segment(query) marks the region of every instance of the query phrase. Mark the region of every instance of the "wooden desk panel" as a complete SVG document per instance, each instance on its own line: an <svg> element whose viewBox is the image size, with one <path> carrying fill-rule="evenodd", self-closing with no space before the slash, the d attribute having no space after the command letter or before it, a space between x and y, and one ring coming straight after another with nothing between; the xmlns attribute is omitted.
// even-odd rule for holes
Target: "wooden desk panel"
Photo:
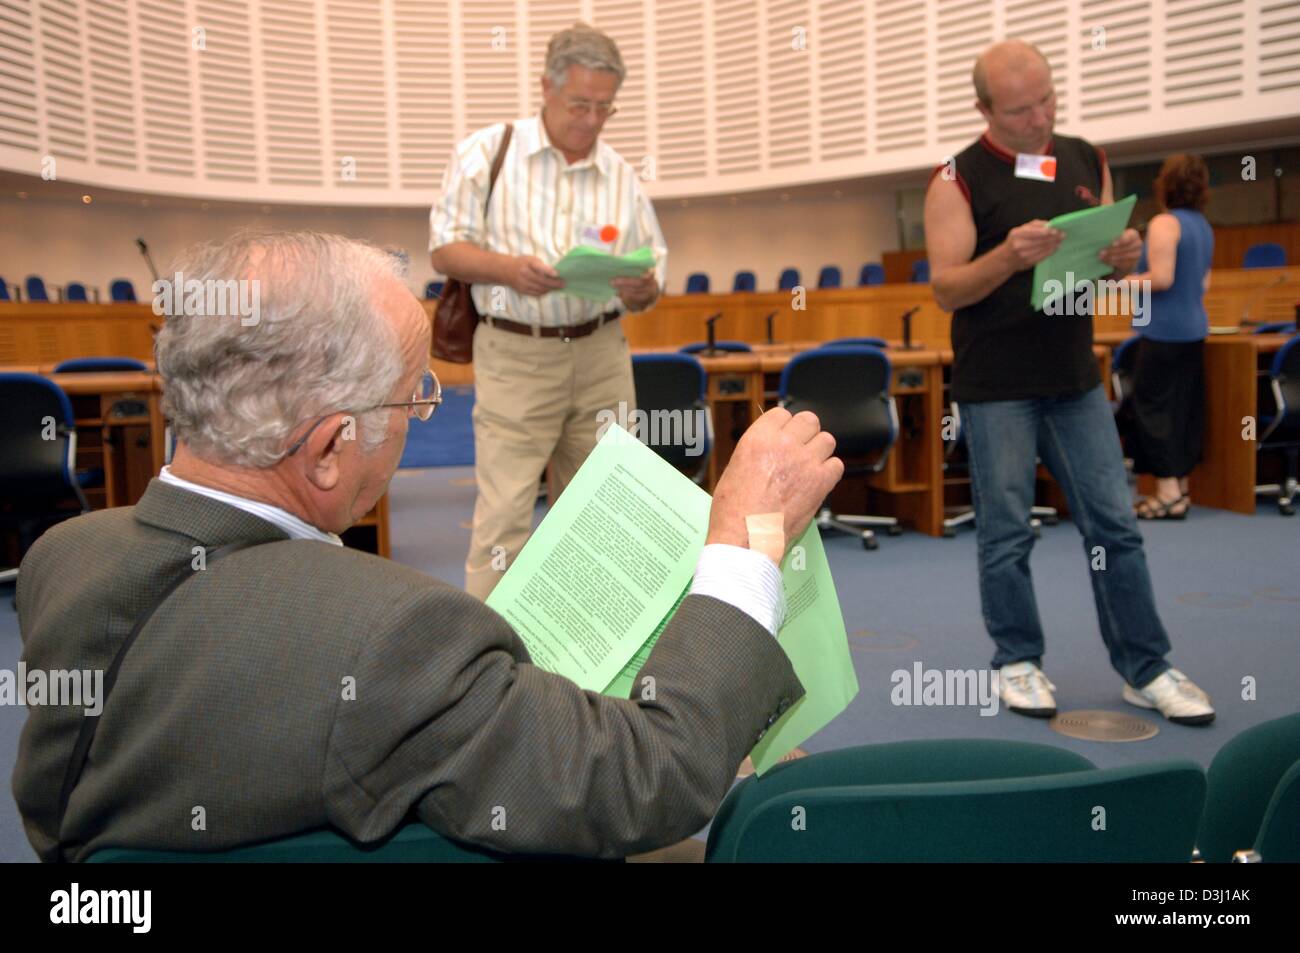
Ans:
<svg viewBox="0 0 1300 953"><path fill-rule="evenodd" d="M161 325L163 319L154 314L149 304L103 304L0 302L0 365L54 363L77 357L122 356L146 360L153 359L153 328Z"/></svg>
<svg viewBox="0 0 1300 953"><path fill-rule="evenodd" d="M1261 409L1258 405L1259 364L1261 356L1275 353L1289 339L1287 335L1235 335L1208 338L1205 349L1206 405L1203 462L1189 475L1189 492L1195 504L1224 509L1250 515L1256 512L1255 488L1257 481L1258 444L1243 437L1246 418L1254 418L1257 429Z"/></svg>

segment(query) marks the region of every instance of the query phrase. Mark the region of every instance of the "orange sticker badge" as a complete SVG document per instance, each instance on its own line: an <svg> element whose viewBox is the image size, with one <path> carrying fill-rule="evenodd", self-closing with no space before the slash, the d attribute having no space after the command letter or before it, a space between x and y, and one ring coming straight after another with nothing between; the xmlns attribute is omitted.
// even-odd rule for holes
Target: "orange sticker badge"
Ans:
<svg viewBox="0 0 1300 953"><path fill-rule="evenodd" d="M1043 175L1051 179L1055 178L1057 164L1055 159L1046 159L1041 162L1040 169Z"/></svg>
<svg viewBox="0 0 1300 953"><path fill-rule="evenodd" d="M619 229L615 226L611 224L602 227L599 234L600 240L608 244L614 242L619 236Z"/></svg>

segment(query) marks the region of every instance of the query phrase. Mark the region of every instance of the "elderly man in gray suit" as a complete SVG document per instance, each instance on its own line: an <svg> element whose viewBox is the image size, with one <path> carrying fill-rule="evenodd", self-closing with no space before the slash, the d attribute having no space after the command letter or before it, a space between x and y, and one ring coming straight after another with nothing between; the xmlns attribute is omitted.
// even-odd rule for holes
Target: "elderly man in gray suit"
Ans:
<svg viewBox="0 0 1300 953"><path fill-rule="evenodd" d="M169 313L155 347L168 415L178 438L175 457L135 506L88 514L59 525L39 540L21 565L17 600L28 669L106 669L139 618L173 586L127 651L76 783L60 797L84 716L81 708L33 707L23 733L12 786L31 842L42 859L83 859L105 847L209 852L329 825L364 843L383 839L412 814L446 836L489 849L613 858L674 843L708 822L747 751L803 690L773 634L780 620L780 576L772 556L747 548L746 515L783 512L786 540L796 539L843 470L812 414L770 410L746 432L718 486L693 586L645 664L658 689L654 701L603 697L537 668L507 622L472 596L413 570L342 546L338 537L384 494L402 453L409 417L431 409L429 321L381 251L344 238L306 233L238 237L190 251L173 267L189 281L248 280L261 290L259 320Z"/></svg>

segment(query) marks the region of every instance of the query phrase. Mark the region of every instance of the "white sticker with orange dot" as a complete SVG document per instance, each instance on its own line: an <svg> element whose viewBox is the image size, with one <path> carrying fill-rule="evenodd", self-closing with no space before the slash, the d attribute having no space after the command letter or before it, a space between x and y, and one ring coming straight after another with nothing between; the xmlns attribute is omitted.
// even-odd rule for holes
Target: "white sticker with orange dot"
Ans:
<svg viewBox="0 0 1300 953"><path fill-rule="evenodd" d="M620 233L618 228L611 224L601 226L591 225L582 228L581 239L582 244L611 253Z"/></svg>
<svg viewBox="0 0 1300 953"><path fill-rule="evenodd" d="M1019 178L1027 178L1050 182L1055 182L1057 163L1055 156L1018 153L1016 161L1015 176Z"/></svg>

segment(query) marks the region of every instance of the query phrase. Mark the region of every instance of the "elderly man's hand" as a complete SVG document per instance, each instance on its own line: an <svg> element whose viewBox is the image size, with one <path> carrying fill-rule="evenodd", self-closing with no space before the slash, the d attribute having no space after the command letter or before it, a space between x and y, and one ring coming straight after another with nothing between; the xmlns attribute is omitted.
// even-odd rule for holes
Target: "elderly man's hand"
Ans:
<svg viewBox="0 0 1300 953"><path fill-rule="evenodd" d="M707 543L725 543L745 547L749 544L745 516L776 512L783 513L786 547L801 535L830 491L843 476L844 463L832 455L836 443L831 433L821 430L817 417L808 410L792 416L786 409L778 408L767 411L743 434L714 492Z"/></svg>
<svg viewBox="0 0 1300 953"><path fill-rule="evenodd" d="M620 299L630 311L640 311L646 309L656 300L659 290L658 283L653 269L649 269L641 275L631 278L613 278L610 282L617 292Z"/></svg>
<svg viewBox="0 0 1300 953"><path fill-rule="evenodd" d="M1125 230L1121 235L1099 253L1099 258L1114 269L1116 275L1126 275L1134 271L1140 258L1143 242L1138 232L1131 228Z"/></svg>
<svg viewBox="0 0 1300 953"><path fill-rule="evenodd" d="M564 287L566 283L559 276L555 269L534 256L515 256L508 261L506 283L518 293L531 296L541 296Z"/></svg>
<svg viewBox="0 0 1300 953"><path fill-rule="evenodd" d="M1032 267L1055 252L1064 238L1064 233L1051 227L1045 220L1033 220L1010 230L1002 243L1015 271L1021 271Z"/></svg>

